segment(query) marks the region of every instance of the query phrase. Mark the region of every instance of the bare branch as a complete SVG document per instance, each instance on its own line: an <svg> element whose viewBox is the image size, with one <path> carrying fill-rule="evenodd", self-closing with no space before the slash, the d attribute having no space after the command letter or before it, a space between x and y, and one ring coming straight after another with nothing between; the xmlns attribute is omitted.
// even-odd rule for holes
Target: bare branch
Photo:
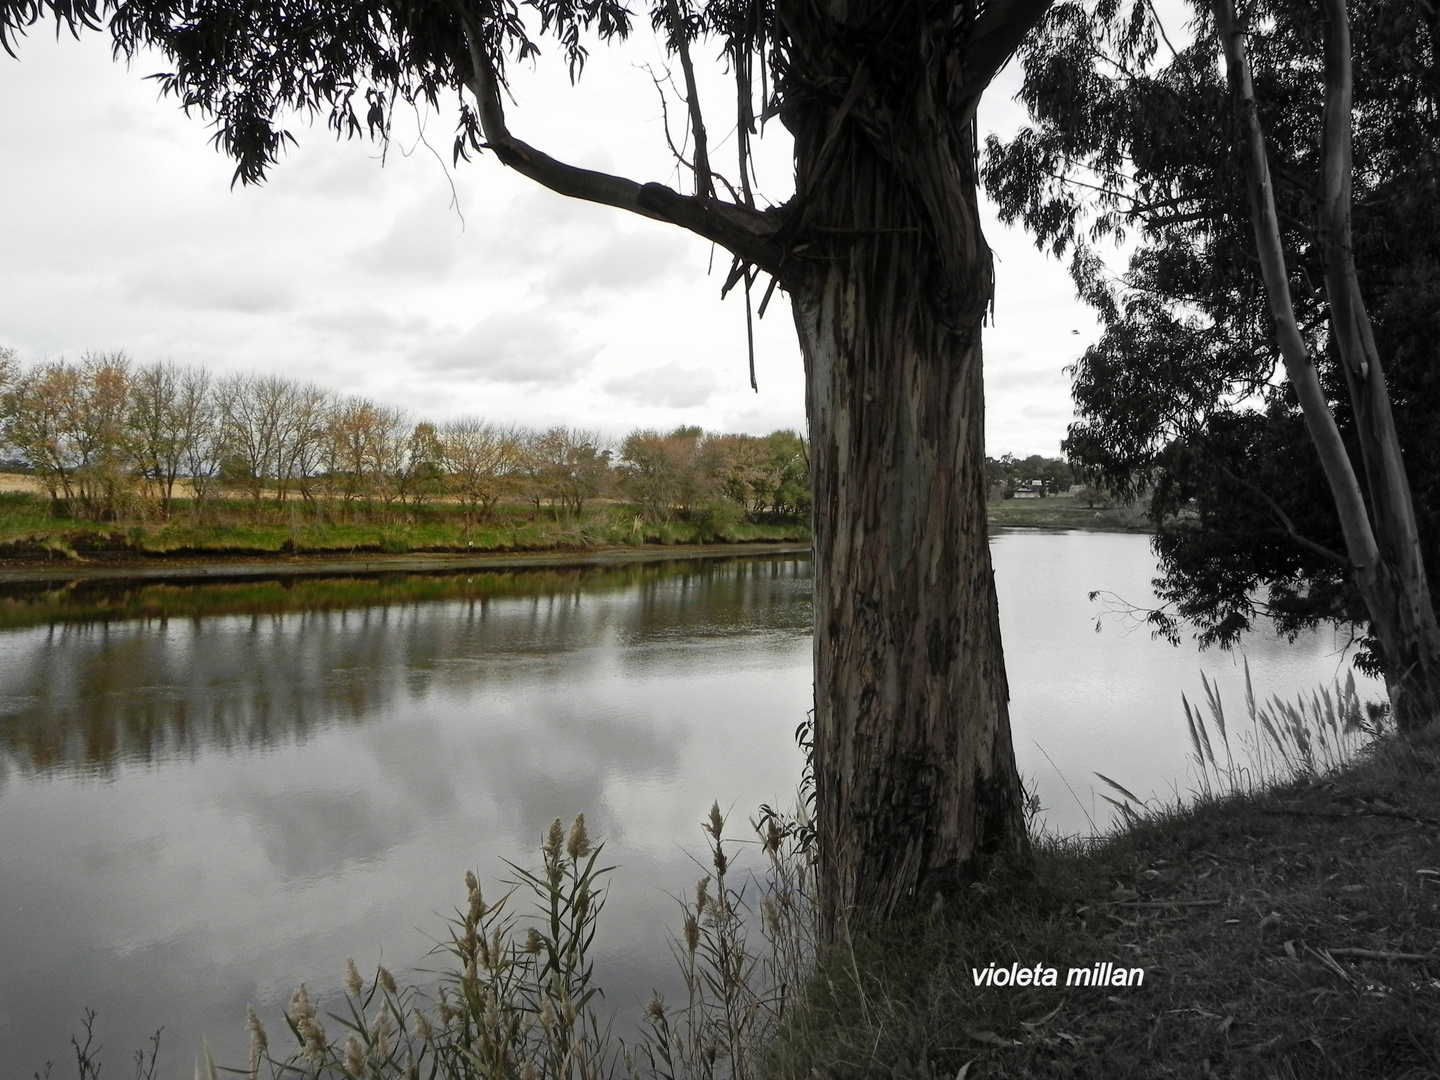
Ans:
<svg viewBox="0 0 1440 1080"><path fill-rule="evenodd" d="M687 106L695 149L694 157L695 195L701 198L714 198L714 192L709 161L707 135L699 100L698 92L686 29L682 19L678 0L668 0L666 5L673 43L679 56L686 89L685 101Z"/></svg>
<svg viewBox="0 0 1440 1080"><path fill-rule="evenodd" d="M779 216L713 199L686 197L659 183L641 184L627 178L570 165L553 158L512 135L506 124L498 77L473 17L462 9L461 14L471 62L465 84L474 97L486 145L504 164L530 179L562 195L627 210L638 215L681 226L770 272L777 272L781 262L781 247L772 241L780 223Z"/></svg>

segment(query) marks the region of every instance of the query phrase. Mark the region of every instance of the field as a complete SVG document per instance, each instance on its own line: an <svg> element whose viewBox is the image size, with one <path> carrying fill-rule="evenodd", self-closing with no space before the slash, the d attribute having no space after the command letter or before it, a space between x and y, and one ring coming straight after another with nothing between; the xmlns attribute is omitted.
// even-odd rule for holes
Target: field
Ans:
<svg viewBox="0 0 1440 1080"><path fill-rule="evenodd" d="M1149 532L1151 528L1144 504L1116 505L1102 499L1091 503L1082 496L1061 495L1038 499L1010 499L990 501L986 507L990 527L1013 528L1078 529L1108 531Z"/></svg>

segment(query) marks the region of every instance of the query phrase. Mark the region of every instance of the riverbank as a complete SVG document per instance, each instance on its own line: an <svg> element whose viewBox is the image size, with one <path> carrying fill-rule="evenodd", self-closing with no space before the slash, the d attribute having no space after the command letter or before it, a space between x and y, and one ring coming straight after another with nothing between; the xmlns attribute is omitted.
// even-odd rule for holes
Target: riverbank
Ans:
<svg viewBox="0 0 1440 1080"><path fill-rule="evenodd" d="M1080 530L1114 532L1151 532L1154 528L1147 515L1148 503L1114 504L1104 501L1087 500L1084 496L1058 495L1041 499L1017 498L990 501L987 505L987 519L991 529L1010 529Z"/></svg>
<svg viewBox="0 0 1440 1080"><path fill-rule="evenodd" d="M333 504L256 505L244 500L210 501L198 515L187 503L179 503L169 518L100 522L53 516L49 502L30 493L0 493L0 585L93 580L209 580L234 578L358 575L589 566L720 555L763 548L783 552L808 549L809 527L805 520L771 516L749 521L739 509L723 514L714 507L670 520L648 522L626 504L600 503L575 514L504 504L478 520L455 504L371 508Z"/></svg>
<svg viewBox="0 0 1440 1080"><path fill-rule="evenodd" d="M397 555L378 553L339 556L324 553L284 555L229 553L159 557L116 552L71 559L0 558L0 587L109 582L214 583L255 579L371 577L382 575L447 575L544 570L579 570L611 568L635 564L774 555L779 556L809 554L809 543L759 541L739 544L635 545L523 552L494 551L465 553L434 552Z"/></svg>
<svg viewBox="0 0 1440 1080"><path fill-rule="evenodd" d="M208 507L204 523L195 522L182 503L170 519L107 523L51 517L48 501L28 492L0 493L0 587L75 581L203 581L311 576L350 576L606 566L648 561L766 553L791 554L809 550L808 523L784 519L749 521L737 514L720 521L711 513L657 523L646 522L628 506L604 503L572 518L517 506L501 506L483 522L472 523L453 505L425 506L377 520L314 520L303 516L298 506L257 510L245 502L221 502ZM988 504L990 528L1124 532L1149 531L1142 508L1093 507L1074 497L1060 496L1041 500L1004 500Z"/></svg>
<svg viewBox="0 0 1440 1080"><path fill-rule="evenodd" d="M1000 867L942 917L902 921L834 956L809 985L809 1005L774 1046L773 1072L778 1076L995 1077L1374 1078L1440 1076L1440 751L1434 738L1418 748L1389 741L1343 772L1251 796L1206 800L1191 808L1150 814L1122 834L1099 842L1040 844L1029 867ZM1110 985L1068 985L1098 972Z"/></svg>

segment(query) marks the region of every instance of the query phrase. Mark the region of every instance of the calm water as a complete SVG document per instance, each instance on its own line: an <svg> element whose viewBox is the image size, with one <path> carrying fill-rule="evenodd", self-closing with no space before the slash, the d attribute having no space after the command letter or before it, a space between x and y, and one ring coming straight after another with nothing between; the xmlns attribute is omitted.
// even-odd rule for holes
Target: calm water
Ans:
<svg viewBox="0 0 1440 1080"><path fill-rule="evenodd" d="M203 1035L224 1064L243 1062L243 1007L253 1001L279 1041L278 1011L301 980L315 990L338 985L346 955L401 972L431 966L426 954L462 895L467 867L492 884L504 875L500 859L528 862L549 819L583 811L617 864L601 936L600 976L620 1014L635 1014L651 988L669 983L662 926L700 872L685 852L701 848L697 821L715 798L740 821L762 801L788 803L801 764L791 738L810 701L809 563L778 558L530 580L513 591L456 584L453 598L342 610L72 622L0 632L0 1017L0 1078L26 1077L53 1058L60 1077L83 1007L95 1008L109 1072L127 1072L132 1052L162 1023L162 1075L188 1078ZM1092 534L1001 535L993 543L1009 667L1017 754L1059 829L1084 832L1109 820L1090 783L1098 769L1144 794L1189 789L1180 692L1199 697L1201 669L1219 677L1235 709L1242 703L1238 658L1171 648L1109 620L1095 633L1094 588L1145 603L1154 566L1145 537ZM1344 672L1334 641L1318 635L1295 646L1256 638L1246 646L1258 693L1294 694Z"/></svg>

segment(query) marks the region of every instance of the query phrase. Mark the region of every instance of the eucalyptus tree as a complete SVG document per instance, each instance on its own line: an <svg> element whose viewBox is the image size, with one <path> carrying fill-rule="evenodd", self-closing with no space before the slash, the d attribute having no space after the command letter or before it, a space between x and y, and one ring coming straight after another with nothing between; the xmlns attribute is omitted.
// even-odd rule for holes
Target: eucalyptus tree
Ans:
<svg viewBox="0 0 1440 1080"><path fill-rule="evenodd" d="M1440 118L1440 22L1433 7L1383 0L1347 12L1344 1L1253 0L1238 11L1231 0L1192 3L1188 27L1162 26L1151 3L1058 4L1022 52L1032 127L987 148L985 182L1007 218L1024 220L1042 245L1071 254L1077 286L1099 314L1105 331L1073 370L1080 422L1071 427L1067 452L1123 492L1154 484L1165 599L1202 626L1202 640L1230 642L1265 608L1290 632L1320 617L1366 625L1371 660L1384 675L1402 728L1422 727L1440 705L1440 643L1426 563L1436 570L1435 509L1425 497L1418 516L1403 452L1426 497L1434 488L1440 328ZM1095 237L1138 234L1126 276L1113 281L1093 248ZM1156 627L1174 636L1174 618L1155 611ZM1391 380L1398 373L1399 398L1392 409Z"/></svg>
<svg viewBox="0 0 1440 1080"><path fill-rule="evenodd" d="M983 853L1023 847L1023 814L1008 725L1007 691L985 524L980 330L992 297L992 260L977 215L976 108L984 89L1052 0L652 0L647 21L678 65L689 135L678 148L692 181L688 191L573 166L512 133L506 106L509 69L553 40L573 80L587 63L589 41L612 42L632 33L636 19L622 0L480 0L0 0L0 43L11 49L22 30L48 15L75 32L108 24L120 58L154 47L173 65L158 85L188 109L214 121L216 146L234 157L239 182L260 182L292 136L282 125L286 111L323 112L336 132L384 135L395 104L461 95L456 156L490 152L505 166L561 194L608 205L689 230L734 254L725 289L764 287L759 314L778 285L788 292L805 361L814 496L817 826L822 864L822 909L830 926L872 924L909 899L928 904L963 883ZM794 137L795 191L783 204L765 205L752 180L751 147L776 117ZM709 139L716 118L702 110L693 53L718 55L733 82L723 130L734 124L729 177Z"/></svg>

